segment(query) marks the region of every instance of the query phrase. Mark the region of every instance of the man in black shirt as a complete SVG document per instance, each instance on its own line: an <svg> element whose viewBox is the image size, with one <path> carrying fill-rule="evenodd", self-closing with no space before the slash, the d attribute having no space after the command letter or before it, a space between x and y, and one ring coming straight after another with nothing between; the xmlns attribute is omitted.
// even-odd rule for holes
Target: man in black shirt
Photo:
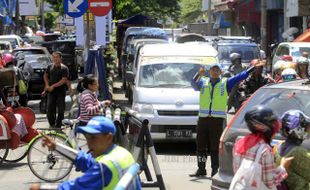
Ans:
<svg viewBox="0 0 310 190"><path fill-rule="evenodd" d="M47 104L47 116L50 127L54 127L59 128L61 127L62 121L64 118L65 104L66 90L68 82L69 74L68 68L66 65L62 64L62 53L57 51L52 53L53 64L49 66L48 67L44 75L44 80L45 86L44 91L42 94L48 93ZM56 108L57 106L58 113L57 120L56 117Z"/></svg>

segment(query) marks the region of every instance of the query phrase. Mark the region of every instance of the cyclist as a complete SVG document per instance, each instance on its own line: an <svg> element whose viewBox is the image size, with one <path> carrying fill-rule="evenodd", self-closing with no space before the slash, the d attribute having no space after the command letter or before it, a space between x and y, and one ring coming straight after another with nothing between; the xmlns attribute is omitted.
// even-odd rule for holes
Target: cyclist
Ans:
<svg viewBox="0 0 310 190"><path fill-rule="evenodd" d="M108 100L102 101L100 102L97 97L96 93L98 90L98 81L96 77L92 74L89 74L84 77L82 81L80 81L77 88L80 93L81 91L80 98L80 108L79 113L80 111L79 119L80 121L79 126L85 126L90 119L94 116L99 115L103 108L106 106L110 105L111 102Z"/></svg>
<svg viewBox="0 0 310 190"><path fill-rule="evenodd" d="M86 126L77 128L77 132L85 135L90 153L90 154L81 151L77 152L76 150L61 144L57 143L49 137L45 136L42 145L47 146L50 150L54 150L72 160L77 168L77 169L82 171L84 175L73 180L64 182L58 185L58 190L86 190L93 189L91 190L113 189L127 169L133 164L135 163L133 156L125 149L113 143L113 137L116 131L114 123L110 120L102 116L95 116L88 122ZM130 189L141 189L141 185L137 175ZM43 188L38 184L33 184L31 188L33 190Z"/></svg>

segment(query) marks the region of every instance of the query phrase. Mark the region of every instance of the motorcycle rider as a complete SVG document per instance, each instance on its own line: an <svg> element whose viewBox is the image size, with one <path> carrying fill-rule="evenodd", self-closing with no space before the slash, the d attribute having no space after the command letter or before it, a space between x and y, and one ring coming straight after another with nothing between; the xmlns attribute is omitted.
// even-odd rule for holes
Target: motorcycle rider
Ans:
<svg viewBox="0 0 310 190"><path fill-rule="evenodd" d="M246 69L242 64L241 57L242 56L238 53L231 53L230 56L231 64L228 69L228 71L234 75L236 75ZM239 83L235 84L230 93L229 96L227 104L227 113L233 106L236 112L240 107L239 100L240 95L238 91L239 85Z"/></svg>
<svg viewBox="0 0 310 190"><path fill-rule="evenodd" d="M309 60L305 57L299 57L296 62L297 64L297 68L296 66L297 73L300 78L305 79L309 78L308 67L309 69Z"/></svg>
<svg viewBox="0 0 310 190"><path fill-rule="evenodd" d="M263 86L269 83L275 83L275 80L271 78L271 77L264 74L263 73L263 66L259 66L261 67L257 67L256 70L252 73L250 75L245 81L240 84L241 88L245 93L245 97L249 97L252 94L258 89ZM255 64L260 61L257 59L255 59L251 61L251 65L255 65Z"/></svg>

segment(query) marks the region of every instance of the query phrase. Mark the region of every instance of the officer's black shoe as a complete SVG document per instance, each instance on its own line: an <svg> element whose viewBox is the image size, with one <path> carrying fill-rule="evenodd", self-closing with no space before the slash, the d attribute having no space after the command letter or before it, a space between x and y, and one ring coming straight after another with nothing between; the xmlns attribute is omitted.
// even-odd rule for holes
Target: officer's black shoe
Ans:
<svg viewBox="0 0 310 190"><path fill-rule="evenodd" d="M216 174L218 173L218 169L212 169L211 176L212 177Z"/></svg>
<svg viewBox="0 0 310 190"><path fill-rule="evenodd" d="M188 175L191 177L193 177L206 176L207 174L206 169L200 168L196 171L196 173Z"/></svg>

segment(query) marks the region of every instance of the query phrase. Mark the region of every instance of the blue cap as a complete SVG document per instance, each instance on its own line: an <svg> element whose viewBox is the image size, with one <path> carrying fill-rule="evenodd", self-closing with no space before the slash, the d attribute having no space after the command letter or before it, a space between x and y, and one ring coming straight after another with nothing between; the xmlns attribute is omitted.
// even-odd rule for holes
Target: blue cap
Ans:
<svg viewBox="0 0 310 190"><path fill-rule="evenodd" d="M109 119L103 116L96 116L94 117L88 121L87 125L85 126L78 127L76 130L77 133L84 133L93 134L110 133L115 134L116 130L114 123Z"/></svg>
<svg viewBox="0 0 310 190"><path fill-rule="evenodd" d="M218 67L221 71L222 69L222 68L221 64L217 63L212 63L214 64L210 64L209 69L212 69L214 67Z"/></svg>

